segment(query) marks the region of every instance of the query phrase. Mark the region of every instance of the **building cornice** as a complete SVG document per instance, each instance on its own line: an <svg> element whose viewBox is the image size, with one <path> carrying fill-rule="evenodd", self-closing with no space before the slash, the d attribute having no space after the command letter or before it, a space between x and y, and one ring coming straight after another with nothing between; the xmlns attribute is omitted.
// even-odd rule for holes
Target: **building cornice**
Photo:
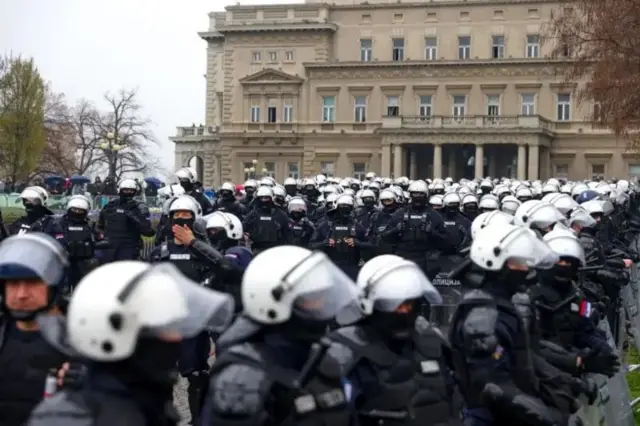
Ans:
<svg viewBox="0 0 640 426"><path fill-rule="evenodd" d="M427 3L423 1L419 2L400 2L378 3L366 3L342 5L325 5L331 10L354 10L407 9L417 9L415 8L427 9L446 7L466 8L472 6L511 6L556 3L561 3L557 0L466 0L462 1L458 0L440 0L436 1L431 1Z"/></svg>
<svg viewBox="0 0 640 426"><path fill-rule="evenodd" d="M414 67L445 68L456 67L461 68L483 66L493 67L510 66L567 66L575 61L564 59L540 58L523 58L521 59L481 59L459 60L416 60L394 61L373 61L369 62L355 61L313 62L306 62L302 64L306 69L330 70L340 68L356 68L360 69L381 68L401 68Z"/></svg>
<svg viewBox="0 0 640 426"><path fill-rule="evenodd" d="M203 39L207 41L224 41L224 35L217 31L207 31L203 32L198 32L198 36Z"/></svg>
<svg viewBox="0 0 640 426"><path fill-rule="evenodd" d="M297 23L294 22L284 23L274 21L273 23L264 23L236 24L221 26L216 28L217 32L222 34L235 33L266 32L284 32L307 31L321 31L336 32L338 28L337 24L329 23L314 22L304 23L303 22Z"/></svg>

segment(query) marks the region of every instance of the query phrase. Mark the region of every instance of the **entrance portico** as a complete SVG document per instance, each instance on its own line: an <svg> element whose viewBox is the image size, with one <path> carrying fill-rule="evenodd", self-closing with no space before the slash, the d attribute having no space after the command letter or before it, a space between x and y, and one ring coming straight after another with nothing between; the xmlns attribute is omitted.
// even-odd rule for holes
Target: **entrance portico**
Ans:
<svg viewBox="0 0 640 426"><path fill-rule="evenodd" d="M443 178L450 177L457 181L462 178L503 177L532 180L549 178L550 174L548 139L537 135L489 134L477 135L459 134L401 134L384 135L382 141L381 167L383 176L407 176L411 179L426 178Z"/></svg>

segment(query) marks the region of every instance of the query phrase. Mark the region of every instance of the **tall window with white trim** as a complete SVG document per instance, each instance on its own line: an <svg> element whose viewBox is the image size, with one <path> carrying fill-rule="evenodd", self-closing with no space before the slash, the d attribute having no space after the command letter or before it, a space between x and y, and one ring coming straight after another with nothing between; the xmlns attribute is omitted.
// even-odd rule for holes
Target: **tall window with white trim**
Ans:
<svg viewBox="0 0 640 426"><path fill-rule="evenodd" d="M462 117L465 115L466 103L466 95L454 95L453 98L453 102L452 115L455 117Z"/></svg>
<svg viewBox="0 0 640 426"><path fill-rule="evenodd" d="M366 122L366 118L367 102L366 96L354 96L354 121L360 123Z"/></svg>
<svg viewBox="0 0 640 426"><path fill-rule="evenodd" d="M323 96L323 109L322 122L335 122L335 110L336 96Z"/></svg>
<svg viewBox="0 0 640 426"><path fill-rule="evenodd" d="M250 109L250 120L252 123L256 123L260 122L260 106L256 105L252 105Z"/></svg>
<svg viewBox="0 0 640 426"><path fill-rule="evenodd" d="M558 93L557 96L557 117L556 117L558 121L571 121L571 94L567 93Z"/></svg>

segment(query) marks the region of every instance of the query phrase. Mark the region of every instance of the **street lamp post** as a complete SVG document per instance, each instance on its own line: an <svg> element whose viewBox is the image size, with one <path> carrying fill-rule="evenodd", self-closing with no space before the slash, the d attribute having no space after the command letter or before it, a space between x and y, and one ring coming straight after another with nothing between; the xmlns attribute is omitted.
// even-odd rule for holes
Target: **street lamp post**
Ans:
<svg viewBox="0 0 640 426"><path fill-rule="evenodd" d="M116 142L118 142L117 136L112 132L106 133L106 142L101 143L99 146L105 153L107 157L109 169L109 177L116 178L117 159L117 155L118 151L124 147Z"/></svg>
<svg viewBox="0 0 640 426"><path fill-rule="evenodd" d="M258 160L254 159L251 162L252 165L253 166L244 168L244 171L247 176L248 174L248 179L255 179L256 165L257 167Z"/></svg>

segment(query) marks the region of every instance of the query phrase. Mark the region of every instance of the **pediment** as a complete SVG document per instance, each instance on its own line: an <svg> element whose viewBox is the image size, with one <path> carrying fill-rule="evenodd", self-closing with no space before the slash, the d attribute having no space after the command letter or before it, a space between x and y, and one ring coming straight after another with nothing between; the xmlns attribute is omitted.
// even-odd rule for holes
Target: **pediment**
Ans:
<svg viewBox="0 0 640 426"><path fill-rule="evenodd" d="M254 84L258 83L262 84L266 83L293 84L301 84L304 80L303 78L296 76L277 70L270 68L268 68L240 79L240 83L245 84Z"/></svg>

